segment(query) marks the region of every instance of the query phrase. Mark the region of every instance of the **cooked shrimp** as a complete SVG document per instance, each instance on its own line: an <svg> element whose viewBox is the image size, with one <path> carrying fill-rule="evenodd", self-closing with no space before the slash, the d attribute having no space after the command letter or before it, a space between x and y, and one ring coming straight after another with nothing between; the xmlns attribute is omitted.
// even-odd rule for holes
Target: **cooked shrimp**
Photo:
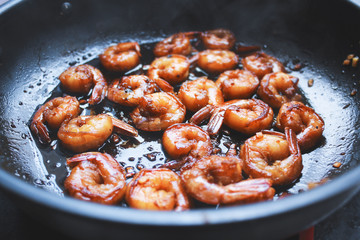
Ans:
<svg viewBox="0 0 360 240"><path fill-rule="evenodd" d="M107 139L113 131L114 125L120 133L128 133L125 135L133 136L137 136L137 131L131 126L125 123L106 114L98 114L100 115L85 116L81 116L74 118L69 121L62 124L58 132L58 137L64 147L74 152L83 152L91 149L95 149L101 146Z"/></svg>
<svg viewBox="0 0 360 240"><path fill-rule="evenodd" d="M78 199L106 204L115 204L122 200L126 189L125 172L122 166L111 156L109 154L96 152L88 152L76 155L71 158L67 159L67 164L71 166L75 165L71 171L70 175L66 179L64 184L65 188L69 193L72 196Z"/></svg>
<svg viewBox="0 0 360 240"><path fill-rule="evenodd" d="M241 148L241 157L243 161L244 172L253 178L263 178L263 177L272 179L274 185L285 185L293 182L300 177L303 166L302 163L302 156L297 142L295 133L290 128L285 128L285 135L279 132L267 131L260 132L247 140L245 142Z"/></svg>
<svg viewBox="0 0 360 240"><path fill-rule="evenodd" d="M191 196L200 201L209 204L234 204L254 202L272 199L276 191L271 187L272 181L268 179L252 179L242 181L242 172L240 159L236 157L227 157L212 155L200 159L195 162L190 169L181 172L181 177L183 180L187 191Z"/></svg>
<svg viewBox="0 0 360 240"><path fill-rule="evenodd" d="M272 73L265 75L261 81L257 92L260 98L274 108L280 108L282 104L294 100L301 100L301 95L297 91L298 87L297 86L299 79L293 76L280 72Z"/></svg>
<svg viewBox="0 0 360 240"><path fill-rule="evenodd" d="M304 105L303 103L294 101L287 103L283 104L279 111L276 121L276 127L283 130L287 127L291 128L297 135L297 140L302 151L306 151L311 149L318 143L322 136L324 129L324 120L311 108Z"/></svg>
<svg viewBox="0 0 360 240"><path fill-rule="evenodd" d="M218 87L214 82L206 77L200 77L195 80L191 81L187 81L182 84L178 93L178 97L184 104L187 110L195 112L209 104L215 106L223 103L224 101L221 90Z"/></svg>
<svg viewBox="0 0 360 240"><path fill-rule="evenodd" d="M228 70L232 69L236 67L238 63L238 59L237 55L233 52L226 50L207 50L200 52L198 55L197 65L202 69L207 72L213 74L218 74L227 70Z"/></svg>
<svg viewBox="0 0 360 240"><path fill-rule="evenodd" d="M205 48L210 49L217 49L230 50L234 45L236 40L234 35L230 30L224 29L216 29L214 30L206 31L201 35L203 44L204 44Z"/></svg>
<svg viewBox="0 0 360 240"><path fill-rule="evenodd" d="M155 81L151 79L144 75L132 75L128 76L124 76L121 80L119 79L114 80L110 86L109 85L108 91L107 98L112 101L120 104L126 106L134 107L138 105L140 100L144 95L160 91L160 87L156 83ZM164 81L167 86L172 89L171 85ZM167 90L168 88L164 89Z"/></svg>
<svg viewBox="0 0 360 240"><path fill-rule="evenodd" d="M188 77L190 64L188 60L185 56L179 55L172 55L158 58L153 61L150 66L147 74L151 79L158 80L158 79L168 81L171 85L175 85L183 81Z"/></svg>
<svg viewBox="0 0 360 240"><path fill-rule="evenodd" d="M183 122L185 118L186 110L185 106L182 103L176 96L170 93L164 92L159 92L157 93L149 94L142 97L138 106L130 115L137 128L146 131L161 131L174 124Z"/></svg>
<svg viewBox="0 0 360 240"><path fill-rule="evenodd" d="M276 72L282 72L286 71L282 63L277 59L262 52L259 52L252 55L243 58L241 62L245 70L247 70L253 73L260 79L265 75L269 73Z"/></svg>
<svg viewBox="0 0 360 240"><path fill-rule="evenodd" d="M49 131L46 125L47 125L52 129L57 129L60 127L61 123L68 119L70 119L77 116L80 112L78 100L75 97L67 96L65 97L58 97L51 100L47 102L38 109L34 116L30 125L32 131L38 138L41 143L45 144L50 143L51 139L49 135Z"/></svg>
<svg viewBox="0 0 360 240"><path fill-rule="evenodd" d="M257 76L246 70L235 69L237 70L229 70L222 73L218 78L216 82L217 86L221 89L224 98L228 100L235 99L241 99L250 98L256 91L259 85L259 81Z"/></svg>
<svg viewBox="0 0 360 240"><path fill-rule="evenodd" d="M107 83L101 72L96 68L90 65L85 64L85 65L74 66L67 69L59 76L62 86L66 91L77 94L87 94L93 86L92 94L89 100L88 99L89 104L96 104L100 102L105 98L107 89Z"/></svg>
<svg viewBox="0 0 360 240"><path fill-rule="evenodd" d="M200 34L199 32L187 32L183 33L178 33L171 36L157 43L153 51L155 56L158 57L166 56L171 54L188 55L192 52L192 48L190 40L194 38L196 38L201 35Z"/></svg>
<svg viewBox="0 0 360 240"><path fill-rule="evenodd" d="M141 56L139 43L135 42L125 42L123 43L119 43L116 45L108 47L104 52L104 53L99 55L100 61L105 68L110 71L119 72L125 72L130 70L134 68L140 64L140 58Z"/></svg>
<svg viewBox="0 0 360 240"><path fill-rule="evenodd" d="M135 175L133 179L129 183L127 187L125 198L130 207L148 210L172 210L179 211L188 210L190 207L190 203L187 195L184 189L182 181L178 175L169 169L161 168L163 169L143 169Z"/></svg>

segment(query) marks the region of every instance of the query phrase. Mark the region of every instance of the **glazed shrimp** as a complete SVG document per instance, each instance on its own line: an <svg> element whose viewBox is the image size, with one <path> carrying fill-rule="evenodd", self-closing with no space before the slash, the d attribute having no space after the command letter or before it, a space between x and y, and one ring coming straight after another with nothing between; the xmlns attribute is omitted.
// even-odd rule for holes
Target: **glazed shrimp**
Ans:
<svg viewBox="0 0 360 240"><path fill-rule="evenodd" d="M269 179L251 179L242 181L242 172L240 159L236 157L227 157L212 155L199 159L193 164L191 168L181 172L181 177L185 185L186 190L191 196L200 201L209 204L234 204L256 202L258 201L269 200L273 198L275 191L271 186L273 182Z"/></svg>
<svg viewBox="0 0 360 240"><path fill-rule="evenodd" d="M182 103L176 96L170 93L162 92L156 92L158 93L149 94L142 97L138 106L130 114L130 116L137 128L146 131L161 131L174 124L177 123L183 122L185 118L186 110L185 106Z"/></svg>
<svg viewBox="0 0 360 240"><path fill-rule="evenodd" d="M294 100L301 100L301 95L297 93L297 86L299 79L290 75L280 72L276 73L271 73L264 76L260 83L257 93L262 100L267 103L274 108L280 108L282 104Z"/></svg>
<svg viewBox="0 0 360 240"><path fill-rule="evenodd" d="M124 76L121 80L119 79L114 80L110 86L109 85L108 91L107 98L112 101L125 106L134 107L138 105L140 100L144 95L149 94L160 91L161 87L159 87L155 81L151 79L144 75L132 75L128 76ZM170 86L165 80L162 86L166 85L165 90L173 89L171 85Z"/></svg>
<svg viewBox="0 0 360 240"><path fill-rule="evenodd" d="M216 82L217 86L221 89L224 98L228 100L235 99L241 99L250 98L256 91L260 83L257 76L246 70L235 69L237 70L229 70L222 73L218 78Z"/></svg>
<svg viewBox="0 0 360 240"><path fill-rule="evenodd" d="M108 47L104 52L104 53L99 55L100 61L105 68L110 71L119 72L125 72L130 70L134 68L140 64L140 58L141 56L139 43L135 42L125 42L123 43L118 43L117 45Z"/></svg>
<svg viewBox="0 0 360 240"><path fill-rule="evenodd" d="M206 49L217 49L230 50L234 45L236 40L234 35L230 30L224 29L216 29L214 30L206 31L201 35L202 41Z"/></svg>
<svg viewBox="0 0 360 240"><path fill-rule="evenodd" d="M59 76L62 86L66 91L77 94L87 94L93 87L92 93L89 100L88 99L89 104L93 105L101 102L105 98L107 90L107 83L101 72L96 68L90 65L85 64L85 65L74 66L67 69Z"/></svg>
<svg viewBox="0 0 360 240"><path fill-rule="evenodd" d="M223 103L224 101L221 90L218 87L214 82L206 77L200 77L195 80L191 81L187 81L182 84L179 90L178 95L179 99L183 102L187 110L195 112L209 104L215 106Z"/></svg>
<svg viewBox="0 0 360 240"><path fill-rule="evenodd" d="M241 60L241 62L245 70L247 70L253 73L260 79L265 75L269 73L276 72L285 72L285 69L282 63L277 59L262 52L259 52L252 55L246 57Z"/></svg>
<svg viewBox="0 0 360 240"><path fill-rule="evenodd" d="M303 103L294 101L287 103L283 104L279 111L276 121L276 127L281 130L283 130L287 127L291 128L297 135L297 140L300 147L302 151L306 151L311 149L318 143L322 136L324 129L324 120L311 108L304 105Z"/></svg>
<svg viewBox="0 0 360 240"><path fill-rule="evenodd" d="M267 131L260 132L247 140L245 142L241 148L241 157L243 161L243 166L245 173L254 178L261 178L263 177L272 179L274 185L285 185L290 184L300 177L303 166L302 163L302 157L299 146L297 142L295 133L290 128L285 128L285 135L279 132Z"/></svg>
<svg viewBox="0 0 360 240"><path fill-rule="evenodd" d="M212 116L211 117L208 124L208 131L210 135L216 135L219 131L223 123L232 129L244 134L250 135L254 134L259 131L270 128L272 123L274 114L272 109L268 105L262 101L257 99L242 99L238 100L232 100L225 103L217 107L211 108L207 107L198 111L201 113L205 108L205 111L208 111L208 114L202 114L197 113L191 118L190 122L198 123L202 120L197 118Z"/></svg>
<svg viewBox="0 0 360 240"><path fill-rule="evenodd" d="M226 50L206 50L199 53L198 54L197 64L200 68L209 73L214 74L218 74L227 70L230 70L236 67L238 63L238 58L236 54L234 52Z"/></svg>
<svg viewBox="0 0 360 240"><path fill-rule="evenodd" d="M168 81L171 85L175 85L183 81L188 77L189 73L190 63L188 59L184 56L180 55L169 55L171 56L166 56L155 59L151 64L147 73L148 77L157 81L158 79Z"/></svg>
<svg viewBox="0 0 360 240"><path fill-rule="evenodd" d="M120 120L112 117L106 114L98 114L100 115L85 116L81 116L74 118L69 121L62 124L58 132L58 137L64 147L74 152L83 152L91 149L95 149L101 146L107 139L112 133L115 126L116 131L122 134L130 136L137 136L137 130L131 126Z"/></svg>
<svg viewBox="0 0 360 240"><path fill-rule="evenodd" d="M50 128L56 130L60 127L61 123L67 120L77 116L80 112L79 103L75 97L67 96L65 97L58 97L51 100L47 102L38 109L34 116L30 125L30 128L34 134L38 137L39 141L44 144L50 143L51 139L49 135L49 131L46 125Z"/></svg>
<svg viewBox="0 0 360 240"><path fill-rule="evenodd" d="M76 155L71 158L67 159L67 164L73 167L70 174L66 179L64 184L65 188L71 196L81 200L90 201L105 204L115 204L122 200L126 190L125 171L121 165L111 156L109 154L96 152L88 152Z"/></svg>
<svg viewBox="0 0 360 240"><path fill-rule="evenodd" d="M133 179L129 183L127 187L125 198L130 207L148 210L172 210L179 211L188 210L190 207L190 203L187 195L184 189L182 181L178 175L169 169L161 168L163 169L143 169L135 175Z"/></svg>
<svg viewBox="0 0 360 240"><path fill-rule="evenodd" d="M192 48L190 40L196 38L200 36L200 32L187 32L183 33L178 33L171 36L157 43L153 51L155 56L158 57L166 56L171 54L188 55L192 52Z"/></svg>

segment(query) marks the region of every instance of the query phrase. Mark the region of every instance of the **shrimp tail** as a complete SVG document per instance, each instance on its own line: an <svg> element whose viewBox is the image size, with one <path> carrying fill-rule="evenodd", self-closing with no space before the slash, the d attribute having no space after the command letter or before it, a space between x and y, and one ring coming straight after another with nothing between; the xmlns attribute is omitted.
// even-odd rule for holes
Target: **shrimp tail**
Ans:
<svg viewBox="0 0 360 240"><path fill-rule="evenodd" d="M135 137L138 136L138 132L135 128L128 124L124 122L119 119L112 117L112 122L114 126L114 130L116 133L131 137Z"/></svg>
<svg viewBox="0 0 360 240"><path fill-rule="evenodd" d="M173 93L174 89L168 82L160 78L155 78L154 80L160 89L165 92L169 92Z"/></svg>
<svg viewBox="0 0 360 240"><path fill-rule="evenodd" d="M89 100L88 101L90 105L92 105L99 104L105 97L107 93L107 84L105 83L98 83L94 86L92 94Z"/></svg>
<svg viewBox="0 0 360 240"><path fill-rule="evenodd" d="M30 126L31 129L35 134L38 138L39 142L43 144L48 144L51 142L51 138L50 138L48 129L46 126L46 125L39 121L34 121L36 122L32 122Z"/></svg>
<svg viewBox="0 0 360 240"><path fill-rule="evenodd" d="M189 121L189 122L194 124L197 125L201 124L201 123L207 119L209 119L215 108L213 105L207 105L199 110L193 115Z"/></svg>
<svg viewBox="0 0 360 240"><path fill-rule="evenodd" d="M210 119L208 124L207 127L207 131L209 134L210 135L216 135L219 131L222 125L224 120L224 116L226 111L219 111L215 113L214 113Z"/></svg>

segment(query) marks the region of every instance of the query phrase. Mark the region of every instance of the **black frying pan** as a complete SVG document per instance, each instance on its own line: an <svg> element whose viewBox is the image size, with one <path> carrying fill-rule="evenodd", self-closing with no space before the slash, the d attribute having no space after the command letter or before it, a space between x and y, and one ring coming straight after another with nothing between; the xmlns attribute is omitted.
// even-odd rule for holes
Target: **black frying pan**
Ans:
<svg viewBox="0 0 360 240"><path fill-rule="evenodd" d="M0 136L1 152L0 185L9 193L22 209L69 235L89 239L110 238L133 238L150 237L180 239L188 238L217 239L225 235L227 239L262 239L283 238L311 226L330 214L352 197L359 189L360 174L359 159L359 109L358 95L352 90L357 90L358 68L342 67L342 62L350 52L359 55L359 9L347 2L337 1L148 1L74 1L44 1L11 1L0 8L0 119L1 125ZM292 193L297 193L309 183L329 179L324 185L277 201L230 207L198 209L183 213L165 212L153 212L89 203L62 196L61 179L56 179L56 173L65 169L65 154L56 160L50 157L51 153L37 144L29 130L28 123L37 106L45 102L59 86L58 75L70 65L79 64L91 61L109 45L120 41L135 40L143 44L157 40L176 32L214 29L219 27L231 29L239 41L245 44L262 46L265 52L277 57L290 68L299 62L304 66L301 71L294 71L290 73L300 78L300 87L309 104L324 118L326 124L323 141L317 149L303 155L304 167L300 180L290 189ZM343 163L339 169L331 166L337 161ZM311 78L315 80L313 87L308 87L307 82Z"/></svg>

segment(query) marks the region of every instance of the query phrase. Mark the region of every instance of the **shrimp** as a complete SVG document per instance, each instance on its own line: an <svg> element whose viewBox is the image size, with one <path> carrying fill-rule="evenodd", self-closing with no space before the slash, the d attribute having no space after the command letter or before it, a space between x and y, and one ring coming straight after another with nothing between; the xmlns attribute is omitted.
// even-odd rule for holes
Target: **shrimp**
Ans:
<svg viewBox="0 0 360 240"><path fill-rule="evenodd" d="M227 70L230 70L236 67L238 63L238 58L236 54L234 52L226 50L206 50L199 53L198 52L198 57L197 64L200 68L209 73L214 74L218 74Z"/></svg>
<svg viewBox="0 0 360 240"><path fill-rule="evenodd" d="M135 42L125 42L123 43L119 43L116 45L108 47L104 52L104 53L99 55L100 61L105 68L110 71L119 72L125 72L130 70L134 68L140 64L140 58L141 56L139 43Z"/></svg>
<svg viewBox="0 0 360 240"><path fill-rule="evenodd" d="M265 75L269 73L276 72L285 72L285 69L282 63L277 59L262 52L259 52L252 55L246 57L241 60L241 62L245 70L247 70L253 73L260 79Z"/></svg>
<svg viewBox="0 0 360 240"><path fill-rule="evenodd" d="M182 181L178 175L169 169L162 168L160 169L143 169L134 176L127 186L125 198L130 207L148 210L164 210L171 211L169 210L182 211L190 209L190 203L187 195L184 189Z"/></svg>
<svg viewBox="0 0 360 240"><path fill-rule="evenodd" d="M324 120L311 108L304 105L302 102L293 101L283 104L279 111L276 121L276 127L281 130L283 130L287 127L291 128L297 135L297 140L300 147L302 151L306 151L311 149L318 143L322 136L324 129Z"/></svg>
<svg viewBox="0 0 360 240"><path fill-rule="evenodd" d="M229 157L213 155L204 157L196 161L191 168L181 172L181 178L182 178L186 189L189 195L202 202L215 205L218 204L234 204L254 202L272 199L274 195L275 191L271 186L273 182L269 179L254 179L242 180L242 172L240 159L236 157Z"/></svg>
<svg viewBox="0 0 360 240"><path fill-rule="evenodd" d="M156 93L150 94L143 96L140 100L138 107L133 110L130 114L130 116L137 128L146 131L161 131L174 124L177 123L183 122L185 118L186 110L185 106L182 103L176 96L170 93L164 92L158 92Z"/></svg>
<svg viewBox="0 0 360 240"><path fill-rule="evenodd" d="M106 114L98 114L100 115L85 116L81 116L74 118L69 121L62 124L58 132L58 137L64 147L74 152L83 152L91 149L95 149L101 146L107 139L112 133L114 128L121 134L132 136L137 136L137 131L133 127L118 119L111 117Z"/></svg>
<svg viewBox="0 0 360 240"><path fill-rule="evenodd" d="M70 174L66 179L64 184L65 188L71 196L81 200L90 201L105 204L115 204L122 200L126 190L125 171L121 165L111 156L109 154L96 152L88 152L76 155L71 158L67 159L67 164L73 167Z"/></svg>
<svg viewBox="0 0 360 240"><path fill-rule="evenodd" d="M264 76L260 83L257 93L261 99L267 103L274 108L280 108L282 104L294 100L301 100L301 95L297 93L297 86L299 79L293 76L280 72L275 73L271 73Z"/></svg>
<svg viewBox="0 0 360 240"><path fill-rule="evenodd" d="M128 76L124 76L120 81L120 79L114 80L110 86L109 85L108 91L107 98L112 101L120 104L125 106L134 107L138 105L140 100L144 95L160 91L160 88L155 81L151 79L144 75L132 75ZM169 87L164 90L173 89L171 85L164 81L167 86Z"/></svg>
<svg viewBox="0 0 360 240"><path fill-rule="evenodd" d="M151 64L148 70L147 74L149 78L154 79L156 82L158 79L168 81L171 85L175 85L183 81L188 77L189 73L190 63L188 59L184 56L180 55L174 55L166 56L155 59Z"/></svg>
<svg viewBox="0 0 360 240"><path fill-rule="evenodd" d="M270 128L272 123L274 114L272 109L268 105L262 101L257 99L242 99L238 100L232 100L212 109L208 107L204 111L213 112L210 114L196 114L191 118L190 122L196 123L201 122L201 117L212 115L207 126L208 127L207 131L208 131L210 135L216 135L219 131L223 123L232 129L244 134L251 135L255 133L264 129ZM203 111L204 109L201 109L200 112Z"/></svg>
<svg viewBox="0 0 360 240"><path fill-rule="evenodd" d="M223 103L224 101L221 90L218 87L214 82L206 77L200 77L195 80L191 81L187 81L182 84L178 93L178 97L184 104L187 110L195 112L209 104L215 106Z"/></svg>
<svg viewBox="0 0 360 240"><path fill-rule="evenodd" d="M79 103L75 97L67 96L65 97L58 97L51 100L47 102L38 109L34 116L30 125L31 131L38 137L39 141L43 144L47 144L51 142L51 139L49 135L49 131L46 125L47 125L52 129L57 129L60 127L61 123L68 119L70 119L77 116L80 112Z"/></svg>
<svg viewBox="0 0 360 240"><path fill-rule="evenodd" d="M222 73L218 78L216 82L217 85L221 90L225 99L229 100L234 99L241 99L250 98L256 91L260 83L257 76L246 70L235 69L237 70L229 70Z"/></svg>
<svg viewBox="0 0 360 240"><path fill-rule="evenodd" d="M216 29L214 30L206 31L201 35L203 44L204 44L205 48L210 49L217 49L230 50L234 45L236 40L234 35L230 30L224 29Z"/></svg>
<svg viewBox="0 0 360 240"><path fill-rule="evenodd" d="M96 68L90 65L85 64L83 65L75 66L71 67L66 70L59 76L62 86L66 91L77 94L87 94L93 86L92 93L88 102L92 105L100 103L105 97L107 92L107 83L101 72Z"/></svg>
<svg viewBox="0 0 360 240"><path fill-rule="evenodd" d="M245 141L241 148L240 156L243 161L244 172L253 178L268 178L272 179L274 185L285 185L290 184L300 177L303 166L302 163L302 157L299 146L297 142L295 133L289 128L285 128L285 135L279 132L267 131L260 132Z"/></svg>
<svg viewBox="0 0 360 240"><path fill-rule="evenodd" d="M158 57L166 56L171 54L188 55L192 52L192 48L190 40L194 38L197 38L202 33L198 32L186 32L184 33L178 33L171 36L157 43L153 51L155 56Z"/></svg>

